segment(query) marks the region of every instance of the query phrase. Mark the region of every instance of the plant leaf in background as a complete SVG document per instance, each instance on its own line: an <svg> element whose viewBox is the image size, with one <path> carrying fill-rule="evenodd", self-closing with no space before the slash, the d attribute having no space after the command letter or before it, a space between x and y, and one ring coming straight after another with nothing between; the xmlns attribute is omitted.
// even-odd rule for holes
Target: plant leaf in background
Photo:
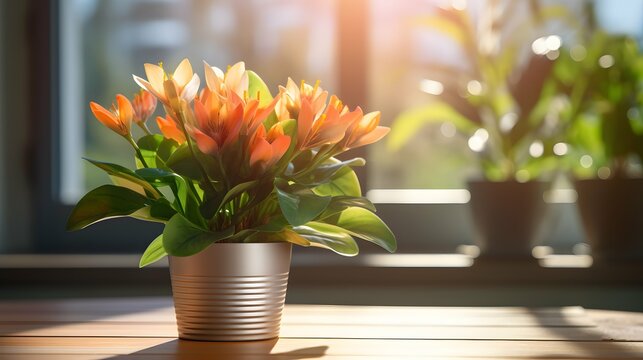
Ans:
<svg viewBox="0 0 643 360"><path fill-rule="evenodd" d="M410 138L417 134L420 128L428 124L435 123L450 122L455 125L458 130L465 134L472 134L478 127L475 123L463 116L449 104L438 102L405 111L398 116L395 121L395 125L392 129L390 136L388 140L388 145L391 150L398 150L409 141Z"/></svg>

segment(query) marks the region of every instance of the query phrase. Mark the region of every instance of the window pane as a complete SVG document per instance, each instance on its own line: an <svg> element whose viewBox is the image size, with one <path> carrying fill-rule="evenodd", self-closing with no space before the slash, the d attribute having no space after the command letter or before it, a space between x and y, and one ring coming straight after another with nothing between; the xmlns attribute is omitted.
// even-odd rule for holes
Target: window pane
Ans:
<svg viewBox="0 0 643 360"><path fill-rule="evenodd" d="M143 64L163 62L167 68L174 68L184 56L190 59L197 73L202 76L202 59L214 66L222 68L241 60L245 61L247 67L259 73L273 90L290 76L294 79L324 80L323 86L332 91L335 87L335 70L334 1L318 1L273 0L265 1L203 0L143 0L121 1L97 0L61 0L61 130L60 199L66 203L74 203L85 191L106 182L105 175L80 160L81 156L127 165L134 164L131 149L121 138L104 129L92 116L88 106L89 101L96 101L106 106L112 102L115 94L120 92L128 96L139 90L130 74L144 75Z"/></svg>

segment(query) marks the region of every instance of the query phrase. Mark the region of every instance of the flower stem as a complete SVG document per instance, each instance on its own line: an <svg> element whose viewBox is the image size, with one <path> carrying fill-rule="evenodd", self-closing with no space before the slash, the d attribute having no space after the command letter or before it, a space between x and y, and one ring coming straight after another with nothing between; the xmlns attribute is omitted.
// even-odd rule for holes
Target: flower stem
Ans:
<svg viewBox="0 0 643 360"><path fill-rule="evenodd" d="M138 124L140 128L144 131L146 135L152 135L152 134L147 125L145 122L142 122Z"/></svg>
<svg viewBox="0 0 643 360"><path fill-rule="evenodd" d="M131 135L125 137L132 146L134 148L139 159L145 168L149 168L149 167L144 158L140 150L140 149L136 143L133 139Z"/></svg>

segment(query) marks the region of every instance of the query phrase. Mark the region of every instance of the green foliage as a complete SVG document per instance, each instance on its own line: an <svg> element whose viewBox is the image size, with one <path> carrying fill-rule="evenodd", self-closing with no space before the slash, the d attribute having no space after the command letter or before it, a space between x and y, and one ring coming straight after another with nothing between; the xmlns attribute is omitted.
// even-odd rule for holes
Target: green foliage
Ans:
<svg viewBox="0 0 643 360"><path fill-rule="evenodd" d="M443 85L443 92L421 106L404 111L395 119L388 142L390 149L397 150L406 144L426 125L448 122L452 123L461 136L471 139L479 145L471 147L479 159L480 168L486 179L501 180L515 179L519 173L522 180L546 176L554 171L549 164L554 156L551 150L537 156L530 155L529 148L533 143L553 144L562 139L561 133L555 129L562 129L565 124L544 120L557 118L552 105L556 95L552 88L550 76L554 62L543 55L532 54L531 44L551 20L563 20L572 28L578 24L574 21L567 21L570 17L564 6L541 6L538 1L532 1L528 16L517 22L503 21L515 18L515 4L511 3L506 6L490 2L478 15L487 21L475 22L468 10L437 8L432 15L418 19L417 24L445 35L465 52L466 69L446 64L431 64L428 68L431 77ZM524 58L526 51L531 55Z"/></svg>
<svg viewBox="0 0 643 360"><path fill-rule="evenodd" d="M276 188L277 195L282 213L291 225L295 226L302 225L314 219L324 211L331 201L331 196L318 196L311 190L307 188L291 185L277 181Z"/></svg>
<svg viewBox="0 0 643 360"><path fill-rule="evenodd" d="M311 246L319 247L328 249L345 256L354 256L358 254L359 250L357 245L353 238L343 229L335 225L319 222L309 222L304 225L299 226L294 228L295 232L304 239L309 242Z"/></svg>
<svg viewBox="0 0 643 360"><path fill-rule="evenodd" d="M253 71L247 71L249 83L248 89L248 93L250 97L254 99L259 98L259 102L261 107L268 105L273 99L269 89L263 80Z"/></svg>
<svg viewBox="0 0 643 360"><path fill-rule="evenodd" d="M322 221L340 228L352 235L374 243L379 246L390 252L395 252L397 247L395 237L388 227L378 216L366 209L358 207L349 207L343 211L332 216L324 219Z"/></svg>
<svg viewBox="0 0 643 360"><path fill-rule="evenodd" d="M346 256L357 255L358 247L353 236L372 242L390 251L395 250L395 240L389 230L374 213L375 206L362 195L360 185L353 167L366 165L363 158L340 161L335 156L347 150L351 144L336 138L314 149L302 149L298 142L298 119L289 119L268 106L275 106L275 100L263 80L255 72L247 71L225 79L222 87L243 85L244 75L248 76L248 87L242 94L228 87L227 92L217 93L213 88L190 101L195 90L188 85L179 94L171 76L162 81L167 99L162 99L168 122L162 130L166 135L186 140L182 144L158 134L149 134L137 139L117 129L135 151L136 171L114 164L88 160L111 177L115 185L105 185L91 191L78 202L68 221L68 230L76 230L108 218L126 216L165 224L163 233L151 242L140 259L140 268L168 256L191 256L218 242L289 242L300 246L324 248ZM367 130L360 129L350 138L369 135ZM208 134L210 126L221 127L216 135ZM322 121L314 126L315 131L325 132ZM200 101L204 108L195 109L194 101ZM207 100L207 96L216 96L220 102ZM217 79L209 78L210 86L217 83ZM206 155L198 149L213 149ZM287 117L298 117L288 109ZM290 145L286 145L284 136L290 137ZM321 88L306 88L321 93ZM184 136L174 136L179 130ZM266 111L272 111L265 120ZM148 127L140 126L147 133Z"/></svg>
<svg viewBox="0 0 643 360"><path fill-rule="evenodd" d="M66 226L67 230L78 230L100 221L110 218L128 216L145 207L151 205L150 200L144 196L136 192L126 188L112 185L103 185L87 193L77 204L70 215Z"/></svg>
<svg viewBox="0 0 643 360"><path fill-rule="evenodd" d="M212 244L230 237L234 234L234 227L227 228L220 231L209 231L192 223L180 214L175 214L166 225L162 235L162 241L164 249L169 255L178 256L188 256L196 254Z"/></svg>
<svg viewBox="0 0 643 360"><path fill-rule="evenodd" d="M167 252L165 250L163 246L163 235L161 234L151 242L149 246L146 249L139 262L139 267L143 267L153 263L161 259L166 256L167 256Z"/></svg>
<svg viewBox="0 0 643 360"><path fill-rule="evenodd" d="M643 99L640 94L643 81L643 57L640 53L635 39L620 35L609 35L598 29L585 34L580 44L564 49L554 69L554 74L558 91L569 99L564 114L568 125L566 134L571 150L563 163L578 177L594 177L598 175L616 177L629 176L629 164L634 157L639 163L643 154L643 135L641 131ZM583 157L591 160L582 162Z"/></svg>
<svg viewBox="0 0 643 360"><path fill-rule="evenodd" d="M170 156L179 145L172 139L167 139L160 135L155 134L145 136L138 140L137 143L148 166L152 168L159 168L169 170L169 169L166 163ZM140 161L137 159L137 168L140 169L144 167Z"/></svg>

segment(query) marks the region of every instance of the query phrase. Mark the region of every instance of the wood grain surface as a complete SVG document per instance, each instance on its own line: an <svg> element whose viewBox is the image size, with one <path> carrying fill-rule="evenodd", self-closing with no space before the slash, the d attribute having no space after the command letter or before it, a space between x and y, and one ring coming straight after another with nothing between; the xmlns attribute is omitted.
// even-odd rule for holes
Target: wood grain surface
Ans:
<svg viewBox="0 0 643 360"><path fill-rule="evenodd" d="M171 298L131 298L127 299L86 299L39 301L0 301L0 359L265 359L307 359L318 358L341 359L419 359L432 358L465 359L643 359L643 314L600 310L588 310L578 307L548 308L533 309L516 307L414 307L287 305L283 316L281 338L267 341L238 343L215 343L178 340Z"/></svg>

